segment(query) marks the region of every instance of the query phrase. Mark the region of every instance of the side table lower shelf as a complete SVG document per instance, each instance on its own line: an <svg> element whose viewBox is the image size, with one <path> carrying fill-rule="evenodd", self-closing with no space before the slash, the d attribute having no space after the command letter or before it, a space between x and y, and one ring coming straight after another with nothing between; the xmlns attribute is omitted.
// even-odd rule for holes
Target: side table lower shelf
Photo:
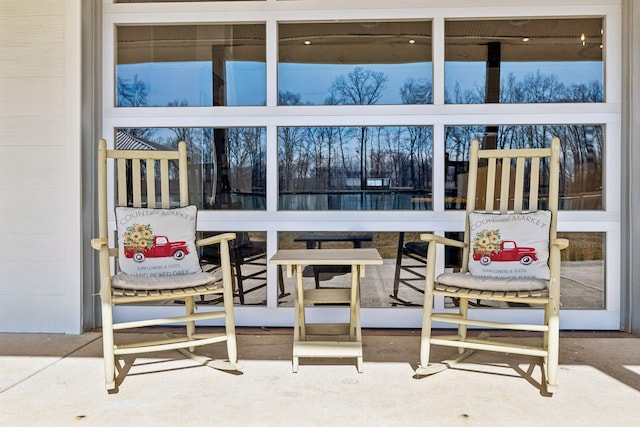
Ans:
<svg viewBox="0 0 640 427"><path fill-rule="evenodd" d="M307 289L303 290L302 305L296 299L296 310L301 311L299 317L302 321L296 328L294 335L293 354L293 372L297 372L300 357L311 358L356 358L356 365L358 372L362 372L363 355L359 313L359 282L351 288L329 288ZM312 306L317 304L328 305L346 305L343 309L351 309L350 318L350 323L305 323L304 307ZM328 337L348 337L349 341L342 341L333 339L329 342ZM327 338L320 340L309 340L309 336L322 336ZM355 272L357 276L358 272L357 266Z"/></svg>
<svg viewBox="0 0 640 427"><path fill-rule="evenodd" d="M357 369L361 374L363 359L362 342L312 341L295 341L293 347L293 372L298 372L299 357L336 358L344 358L349 357L356 358L357 362Z"/></svg>

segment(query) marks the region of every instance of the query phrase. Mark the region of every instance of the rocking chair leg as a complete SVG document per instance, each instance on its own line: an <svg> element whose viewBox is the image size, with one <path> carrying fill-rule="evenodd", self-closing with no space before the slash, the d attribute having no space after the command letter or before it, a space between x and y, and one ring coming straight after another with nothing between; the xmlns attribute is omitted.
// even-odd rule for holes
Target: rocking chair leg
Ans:
<svg viewBox="0 0 640 427"><path fill-rule="evenodd" d="M548 355L545 359L546 368L544 372L547 392L552 393L556 390L557 386L558 369L559 361L559 325L558 327L559 318L557 313L551 313L548 324L549 328L548 340L546 349Z"/></svg>
<svg viewBox="0 0 640 427"><path fill-rule="evenodd" d="M115 379L116 373L114 346L113 317L110 305L103 303L102 306L103 332L102 336L103 342L104 367L105 373L105 386L107 391L111 391L116 389L116 383Z"/></svg>
<svg viewBox="0 0 640 427"><path fill-rule="evenodd" d="M442 364L429 364L431 339L432 322L431 318L433 310L433 292L432 287L427 284L424 295L423 314L420 351L420 364L416 370L416 375L423 376L436 373L446 369L446 366Z"/></svg>
<svg viewBox="0 0 640 427"><path fill-rule="evenodd" d="M190 351L183 349L177 349L178 352L192 360L204 366L210 367L215 369L227 371L236 370L241 370L240 366L236 363L228 361L218 360L196 354Z"/></svg>
<svg viewBox="0 0 640 427"><path fill-rule="evenodd" d="M185 297L185 304L186 316L191 316L194 312L195 308L194 297ZM195 321L187 321L186 324L186 329L188 340L192 340L195 333ZM189 351L191 352L195 351L195 347L189 347Z"/></svg>
<svg viewBox="0 0 640 427"><path fill-rule="evenodd" d="M464 298L460 298L459 305L459 312L462 319L468 319L468 315L469 303L468 299ZM458 328L458 332L460 341L466 340L467 336L467 326L463 324L459 324ZM457 350L460 355L464 354L464 348L461 347Z"/></svg>
<svg viewBox="0 0 640 427"><path fill-rule="evenodd" d="M441 362L450 368L454 367L457 364L463 361L475 353L475 349L466 349L462 347L458 347L458 356L452 359L448 359ZM483 332L478 335L477 339L482 340L486 340L490 337L488 332Z"/></svg>

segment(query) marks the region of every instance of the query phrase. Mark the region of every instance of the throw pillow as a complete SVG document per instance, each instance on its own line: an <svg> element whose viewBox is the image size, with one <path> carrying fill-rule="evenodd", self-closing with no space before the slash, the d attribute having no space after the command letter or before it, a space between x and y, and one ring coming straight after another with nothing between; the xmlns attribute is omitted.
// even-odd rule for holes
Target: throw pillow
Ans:
<svg viewBox="0 0 640 427"><path fill-rule="evenodd" d="M169 276L202 272L195 244L196 221L197 211L196 206L187 206L182 208L164 209L116 207L116 224L118 232L119 252L119 264L121 272L131 275L152 277L159 276Z"/></svg>
<svg viewBox="0 0 640 427"><path fill-rule="evenodd" d="M550 211L538 211L529 213L513 213L503 214L474 212L470 214L470 235L471 245L468 268L470 273L474 275L488 277L519 278L532 278L549 280L549 269L548 265L549 251L549 237L551 217Z"/></svg>

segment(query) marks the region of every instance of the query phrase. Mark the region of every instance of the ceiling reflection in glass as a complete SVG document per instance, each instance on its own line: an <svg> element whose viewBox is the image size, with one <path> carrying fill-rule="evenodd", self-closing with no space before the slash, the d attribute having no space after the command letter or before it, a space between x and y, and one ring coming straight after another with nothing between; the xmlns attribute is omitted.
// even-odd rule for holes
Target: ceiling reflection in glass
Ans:
<svg viewBox="0 0 640 427"><path fill-rule="evenodd" d="M117 26L116 101L117 107L167 107L202 106L265 106L266 98L265 30L265 24L229 25L169 25Z"/></svg>
<svg viewBox="0 0 640 427"><path fill-rule="evenodd" d="M324 105L423 104L432 103L432 30L430 21L404 21L392 22L364 21L359 22L305 23L288 23L279 25L278 80L279 105Z"/></svg>

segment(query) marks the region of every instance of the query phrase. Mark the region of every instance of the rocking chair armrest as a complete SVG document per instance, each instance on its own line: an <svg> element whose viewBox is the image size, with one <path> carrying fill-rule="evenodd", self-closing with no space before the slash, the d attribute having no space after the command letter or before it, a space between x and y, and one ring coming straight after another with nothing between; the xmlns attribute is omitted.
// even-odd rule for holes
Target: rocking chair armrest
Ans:
<svg viewBox="0 0 640 427"><path fill-rule="evenodd" d="M560 250L566 249L569 245L569 240L565 238L555 238L551 243L552 245L557 246L558 246Z"/></svg>
<svg viewBox="0 0 640 427"><path fill-rule="evenodd" d="M456 240L440 236L433 234L421 234L420 239L424 241L451 246L463 248L467 246L467 244L463 242Z"/></svg>
<svg viewBox="0 0 640 427"><path fill-rule="evenodd" d="M92 248L96 250L100 250L104 247L108 247L108 239L104 238L95 238L91 240L91 244Z"/></svg>
<svg viewBox="0 0 640 427"><path fill-rule="evenodd" d="M205 238L196 241L196 246L199 247L206 246L222 242L223 241L228 241L233 240L237 237L235 233L223 233Z"/></svg>

